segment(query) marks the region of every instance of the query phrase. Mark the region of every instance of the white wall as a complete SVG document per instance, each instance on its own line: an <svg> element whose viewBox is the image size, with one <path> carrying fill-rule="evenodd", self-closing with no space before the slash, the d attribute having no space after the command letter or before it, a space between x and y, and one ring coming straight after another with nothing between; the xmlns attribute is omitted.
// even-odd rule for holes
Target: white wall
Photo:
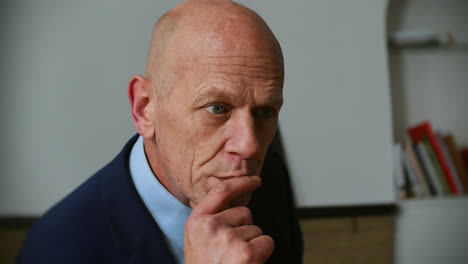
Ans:
<svg viewBox="0 0 468 264"><path fill-rule="evenodd" d="M129 137L135 133L131 120L126 94L126 83L133 74L143 73L151 29L156 19L175 3L167 1L142 1L108 0L104 1L84 0L77 1L51 0L13 0L3 5L5 14L2 30L5 37L1 42L2 116L2 136L0 192L0 215L39 214L68 193L115 156Z"/></svg>
<svg viewBox="0 0 468 264"><path fill-rule="evenodd" d="M468 146L468 123L467 119L468 111L468 48L463 51L459 50L432 49L399 51L390 53L391 77L394 112L395 136L397 141L401 141L404 137L408 126L414 125L424 120L431 120L435 128L452 132L458 144ZM389 30L414 29L429 29L438 32L451 32L457 42L468 43L468 1L458 0L441 1L437 0L392 0L389 12L390 16L389 25Z"/></svg>
<svg viewBox="0 0 468 264"><path fill-rule="evenodd" d="M125 92L128 79L134 74L143 72L151 28L157 17L181 1L67 0L11 0L4 4L5 40L1 41L2 112L5 117L2 128L3 147L1 151L0 215L33 215L42 213L116 155L128 138L134 133ZM260 0L241 2L257 9L270 24L283 46L286 59L285 107L281 117L281 125L299 206L343 205L393 202L394 197L391 173L391 128L385 48L384 23L386 0L365 0L349 1L327 0L290 2Z"/></svg>
<svg viewBox="0 0 468 264"><path fill-rule="evenodd" d="M290 169L296 191L297 202L301 207L390 203L394 201L391 148L392 135L385 30L386 0L370 0L340 1L336 0L290 1L285 6L284 1L274 0L265 5L263 1L249 1L246 5L255 7L272 27L283 47L286 67L285 94L285 105L282 111L280 122Z"/></svg>

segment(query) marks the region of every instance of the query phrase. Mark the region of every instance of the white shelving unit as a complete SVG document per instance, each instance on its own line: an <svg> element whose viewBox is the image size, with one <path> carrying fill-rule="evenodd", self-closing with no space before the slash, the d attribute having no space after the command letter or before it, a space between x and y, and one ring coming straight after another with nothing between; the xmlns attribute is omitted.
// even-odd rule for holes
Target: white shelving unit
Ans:
<svg viewBox="0 0 468 264"><path fill-rule="evenodd" d="M465 263L468 259L468 252L467 248L468 240L468 196L463 196L459 197L450 197L427 199L418 199L403 201L399 202L399 215L396 221L395 245L396 245L395 263L399 264L414 263L437 264L441 263L460 264Z"/></svg>
<svg viewBox="0 0 468 264"><path fill-rule="evenodd" d="M419 29L428 29L438 32L452 32L456 45L437 47L431 46L394 49L389 49L390 75L392 95L393 119L395 140L401 142L405 137L407 127L429 119L434 128L452 132L459 146L468 144L468 123L466 119L468 112L467 100L468 96L468 49L466 45L468 38L466 14L468 10L468 1L411 0L391 0L389 4L388 31ZM468 256L467 243L468 245L468 195L456 197L435 197L428 199L414 199L399 202L399 213L396 220L395 263L399 264L422 263L448 263L452 264L466 263Z"/></svg>

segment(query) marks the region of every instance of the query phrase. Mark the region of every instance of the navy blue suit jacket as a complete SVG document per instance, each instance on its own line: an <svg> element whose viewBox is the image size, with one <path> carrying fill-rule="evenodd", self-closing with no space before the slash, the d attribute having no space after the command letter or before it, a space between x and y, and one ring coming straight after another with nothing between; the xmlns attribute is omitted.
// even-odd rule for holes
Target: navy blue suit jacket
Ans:
<svg viewBox="0 0 468 264"><path fill-rule="evenodd" d="M17 259L17 263L176 263L173 258L159 228L136 191L130 175L128 162L131 149L137 138L135 135L125 146L118 156L51 209L32 226ZM302 263L302 237L293 202L287 171L279 155L270 149L266 157L262 174L263 184L253 195L249 206L252 211L254 223L275 240L275 250L268 263Z"/></svg>

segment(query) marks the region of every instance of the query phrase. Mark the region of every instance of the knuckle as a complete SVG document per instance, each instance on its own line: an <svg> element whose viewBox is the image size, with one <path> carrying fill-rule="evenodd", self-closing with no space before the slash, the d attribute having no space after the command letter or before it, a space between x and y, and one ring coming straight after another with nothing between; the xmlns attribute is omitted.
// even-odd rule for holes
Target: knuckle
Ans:
<svg viewBox="0 0 468 264"><path fill-rule="evenodd" d="M244 206L240 207L237 207L236 209L236 213L241 220L242 220L242 224L244 225L252 223L252 215L250 209Z"/></svg>
<svg viewBox="0 0 468 264"><path fill-rule="evenodd" d="M262 236L263 235L263 231L260 227L256 226L253 226L253 228L257 234L257 236Z"/></svg>
<svg viewBox="0 0 468 264"><path fill-rule="evenodd" d="M241 263L252 263L254 259L254 250L252 246L248 243L244 242L240 244L238 253L240 258Z"/></svg>
<svg viewBox="0 0 468 264"><path fill-rule="evenodd" d="M237 234L234 229L229 229L225 234L225 241L227 244L231 244L232 245L238 238Z"/></svg>
<svg viewBox="0 0 468 264"><path fill-rule="evenodd" d="M239 214L243 216L251 217L251 213L250 209L244 206L240 206L242 207L237 207L238 213Z"/></svg>
<svg viewBox="0 0 468 264"><path fill-rule="evenodd" d="M203 231L209 234L212 234L216 232L219 226L219 222L217 218L213 216L209 216L211 217L207 217L203 222Z"/></svg>
<svg viewBox="0 0 468 264"><path fill-rule="evenodd" d="M186 222L184 226L185 230L189 232L194 232L199 233L201 232L207 234L213 234L217 231L219 224L219 222L216 217L210 215L210 216L191 218L189 217Z"/></svg>

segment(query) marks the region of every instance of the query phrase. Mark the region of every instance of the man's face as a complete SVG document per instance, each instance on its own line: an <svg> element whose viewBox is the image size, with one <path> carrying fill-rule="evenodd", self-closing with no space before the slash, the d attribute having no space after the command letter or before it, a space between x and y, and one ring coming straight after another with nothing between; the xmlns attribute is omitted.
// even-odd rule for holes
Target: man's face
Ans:
<svg viewBox="0 0 468 264"><path fill-rule="evenodd" d="M169 83L167 95L158 99L154 109L155 139L160 168L167 178L174 195L186 204L198 204L213 186L234 177L260 175L264 156L277 128L278 116L282 103L283 68L281 56L260 48L246 52L237 48L227 52L203 52L204 56L198 56L176 65L177 71ZM246 205L251 194L247 194L235 201L235 205Z"/></svg>

